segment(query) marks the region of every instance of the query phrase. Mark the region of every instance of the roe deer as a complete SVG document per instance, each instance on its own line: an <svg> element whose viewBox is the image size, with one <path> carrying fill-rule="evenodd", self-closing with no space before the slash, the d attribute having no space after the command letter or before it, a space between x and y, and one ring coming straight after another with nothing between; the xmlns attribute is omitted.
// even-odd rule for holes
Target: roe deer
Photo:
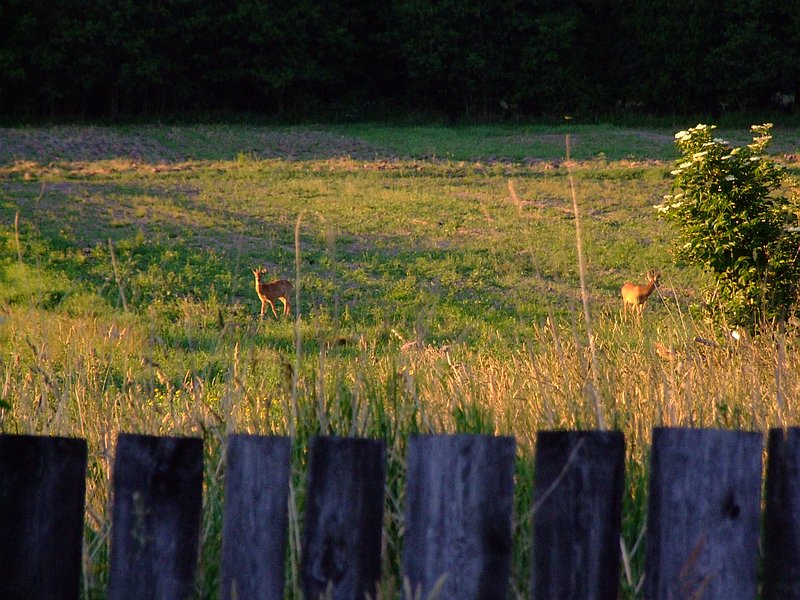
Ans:
<svg viewBox="0 0 800 600"><path fill-rule="evenodd" d="M656 288L661 275L660 271L654 270L650 270L647 274L648 281L646 285L637 285L629 283L625 283L621 288L621 292L623 303L623 314L627 313L629 305L632 312L641 315L643 311L644 304L648 298Z"/></svg>
<svg viewBox="0 0 800 600"><path fill-rule="evenodd" d="M255 288L261 303L261 310L260 317L263 319L267 303L269 304L275 317L278 317L275 307L274 302L280 299L283 303L283 314L288 315L290 311L289 296L293 289L292 283L285 279L277 280L267 283L262 281L262 277L268 273L264 267L257 269L252 269L255 279Z"/></svg>

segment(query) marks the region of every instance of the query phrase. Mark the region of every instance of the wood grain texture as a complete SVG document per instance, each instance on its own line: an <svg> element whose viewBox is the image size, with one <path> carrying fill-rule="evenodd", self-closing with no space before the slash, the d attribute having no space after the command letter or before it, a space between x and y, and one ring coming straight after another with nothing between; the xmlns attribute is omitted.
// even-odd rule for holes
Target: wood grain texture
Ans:
<svg viewBox="0 0 800 600"><path fill-rule="evenodd" d="M421 597L426 598L436 588L438 600L504 599L507 595L512 547L511 516L513 507L515 446L515 438L477 435L455 435L451 436L413 436L409 438L403 559L404 577L408 578L414 593L421 590Z"/></svg>
<svg viewBox="0 0 800 600"><path fill-rule="evenodd" d="M800 428L794 427L786 429L773 429L769 431L763 542L764 552L762 597L766 600L800 600Z"/></svg>
<svg viewBox="0 0 800 600"><path fill-rule="evenodd" d="M194 588L193 581L197 563L202 495L203 440L195 438L161 437L119 434L113 473L113 497L110 566L108 600L178 600L190 597Z"/></svg>
<svg viewBox="0 0 800 600"><path fill-rule="evenodd" d="M557 599L616 600L619 586L620 563L619 542L624 474L625 445L623 433L614 431L540 431L537 436L536 446L533 529L533 554L531 599Z"/></svg>
<svg viewBox="0 0 800 600"><path fill-rule="evenodd" d="M753 432L668 428L655 428L653 432L646 565L645 598L656 600L678 600L700 598L704 600L755 599L757 591L757 566L759 534L763 435Z"/></svg>
<svg viewBox="0 0 800 600"><path fill-rule="evenodd" d="M221 599L226 600L283 600L284 590L291 446L289 437L230 435L227 443L225 485L225 501L223 522Z"/></svg>
<svg viewBox="0 0 800 600"><path fill-rule="evenodd" d="M85 440L69 438L7 435L0 435L0 598L20 600L77 600L79 592L84 514L87 447Z"/></svg>
<svg viewBox="0 0 800 600"><path fill-rule="evenodd" d="M305 525L301 564L301 574L304 597L308 600L316 600L328 592L332 600L363 600L368 593L373 598L376 593L376 584L380 577L384 488L386 476L386 443L378 440L349 438L314 437L310 448L305 513Z"/></svg>

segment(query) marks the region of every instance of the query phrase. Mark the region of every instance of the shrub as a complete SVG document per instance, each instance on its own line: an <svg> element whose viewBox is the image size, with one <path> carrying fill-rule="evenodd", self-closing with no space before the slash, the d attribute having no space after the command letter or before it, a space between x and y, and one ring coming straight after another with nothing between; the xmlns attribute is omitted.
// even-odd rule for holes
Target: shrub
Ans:
<svg viewBox="0 0 800 600"><path fill-rule="evenodd" d="M674 175L673 193L665 196L663 203L655 207L663 217L677 225L676 258L701 267L712 278L714 285L706 291L706 300L717 318L752 329L763 322L786 319L795 309L800 271L798 252L800 240L797 225L796 202L778 193L786 176L785 170L764 154L771 140L771 124L752 125L753 142L743 147L734 147L724 140L712 137L714 126L701 125L675 134L676 144L681 154Z"/></svg>

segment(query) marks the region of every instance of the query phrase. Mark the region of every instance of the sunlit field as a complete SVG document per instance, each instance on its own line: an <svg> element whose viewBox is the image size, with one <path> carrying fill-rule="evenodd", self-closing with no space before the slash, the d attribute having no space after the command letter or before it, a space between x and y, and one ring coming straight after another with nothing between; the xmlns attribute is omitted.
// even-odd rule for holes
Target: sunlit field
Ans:
<svg viewBox="0 0 800 600"><path fill-rule="evenodd" d="M0 129L0 432L81 436L89 441L89 465L83 589L87 599L104 597L109 547L109 476L117 432L202 436L206 446L204 509L197 596L218 598L224 440L228 432L289 434L294 438L293 500L302 504L307 440L315 433L383 437L388 449L383 597L400 599L404 460L407 435L418 432L475 432L515 435L518 447L512 597L527 598L530 574L530 515L536 430L609 427L625 432L628 459L623 519L623 596L638 599L642 573L650 428L662 425L756 429L800 423L800 356L797 323L734 339L729 329L705 319L702 274L670 258L671 230L652 209L670 189L674 129L629 129L606 126L399 127L356 125L271 128L228 126L55 127ZM295 283L291 317L260 317L252 270L260 266ZM620 287L627 281L643 284L650 268L662 271L661 285L647 301L641 318L621 313ZM774 155L797 176L799 131L776 124ZM578 202L589 322L582 301L570 172ZM286 598L300 598L299 549L290 541ZM299 539L303 511L293 511L289 539ZM719 132L730 140L748 140L747 128ZM564 161L567 132L574 161Z"/></svg>

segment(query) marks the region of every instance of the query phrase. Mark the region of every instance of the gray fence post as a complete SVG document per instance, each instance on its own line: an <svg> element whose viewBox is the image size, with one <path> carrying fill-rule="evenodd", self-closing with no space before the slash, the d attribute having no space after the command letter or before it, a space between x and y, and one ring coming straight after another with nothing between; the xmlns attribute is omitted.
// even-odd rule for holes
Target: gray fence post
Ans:
<svg viewBox="0 0 800 600"><path fill-rule="evenodd" d="M625 443L623 433L616 431L539 431L536 442L533 529L533 556L531 598L546 600L557 598L584 598L598 600L617 600L619 584L621 511L624 476Z"/></svg>
<svg viewBox="0 0 800 600"><path fill-rule="evenodd" d="M701 598L705 600L755 599L757 591L757 570L760 512L763 437L760 433L703 429L655 428L653 433L646 561L645 599L672 600Z"/></svg>
<svg viewBox="0 0 800 600"><path fill-rule="evenodd" d="M0 435L0 598L77 600L79 596L84 515L87 456L87 443L82 439L17 435Z"/></svg>
<svg viewBox="0 0 800 600"><path fill-rule="evenodd" d="M511 516L513 508L515 445L515 438L480 435L413 436L408 440L405 533L403 544L403 570L414 594L420 589L422 599L435 590L438 600L500 600L507 596L512 548Z"/></svg>
<svg viewBox="0 0 800 600"><path fill-rule="evenodd" d="M285 569L291 446L289 437L230 435L227 442L225 482L225 501L223 522L221 596L222 600L282 600L284 596Z"/></svg>
<svg viewBox="0 0 800 600"><path fill-rule="evenodd" d="M305 507L305 525L301 564L302 586L306 600L317 600L322 596L336 600L364 600L366 593L375 598L377 583L380 577L384 490L386 475L386 445L382 440L324 437L316 437L311 440Z"/></svg>
<svg viewBox="0 0 800 600"><path fill-rule="evenodd" d="M203 451L202 439L194 438L160 437L126 434L119 434L113 473L113 500L108 600L130 599L177 600L189 597L193 591L198 552L200 516L202 503Z"/></svg>
<svg viewBox="0 0 800 600"><path fill-rule="evenodd" d="M764 517L763 548L764 552L762 597L766 600L800 600L800 428L793 427L786 429L770 429L768 441L768 458L766 482L766 504Z"/></svg>

